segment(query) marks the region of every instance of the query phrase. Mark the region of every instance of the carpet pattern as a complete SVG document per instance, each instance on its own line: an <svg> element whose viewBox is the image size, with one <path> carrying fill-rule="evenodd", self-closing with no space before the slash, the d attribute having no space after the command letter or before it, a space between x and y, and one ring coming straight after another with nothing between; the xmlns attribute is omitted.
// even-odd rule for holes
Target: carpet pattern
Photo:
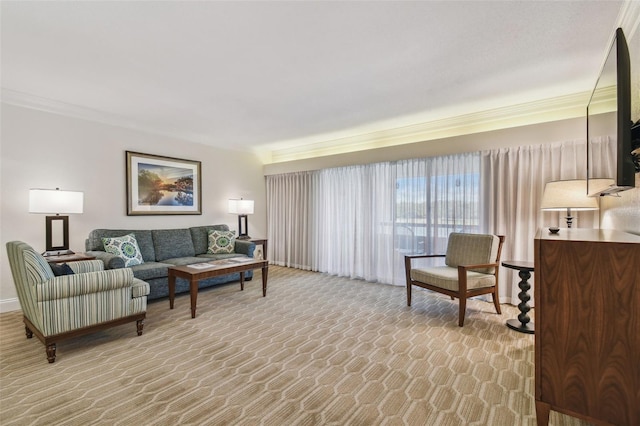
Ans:
<svg viewBox="0 0 640 426"><path fill-rule="evenodd" d="M56 363L47 364L44 347L36 338L26 339L19 311L0 314L0 424L5 425L201 425L535 425L533 337L507 329L504 321L517 316L517 308L503 304L503 315L496 315L491 303L470 299L464 328L457 327L458 303L446 297L415 287L412 307L406 307L406 289L281 267L270 266L268 296L262 298L260 272L240 292L238 282L199 292L197 318L190 318L189 295L179 295L172 311L167 299L149 303L143 336L136 336L134 322L58 344ZM568 426L588 424L552 411L550 424Z"/></svg>

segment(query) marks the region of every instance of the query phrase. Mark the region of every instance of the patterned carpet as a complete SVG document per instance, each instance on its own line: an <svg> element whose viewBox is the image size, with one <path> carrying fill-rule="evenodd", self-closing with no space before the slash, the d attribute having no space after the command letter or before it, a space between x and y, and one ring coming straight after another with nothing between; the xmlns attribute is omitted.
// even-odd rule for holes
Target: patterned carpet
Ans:
<svg viewBox="0 0 640 426"><path fill-rule="evenodd" d="M0 314L0 424L5 425L201 425L535 425L533 393L533 336L510 331L503 322L517 315L516 307L504 305L502 315L496 315L490 302L469 301L464 329L457 326L457 301L415 288L413 307L407 307L403 288L271 266L267 298L261 297L260 273L240 292L238 283L201 291L198 300L197 318L191 320L188 294L177 297L175 310L169 310L167 299L150 303L143 336L136 336L134 323L58 344L56 363L47 364L44 347L36 338L27 341L19 312ZM552 412L551 425L582 425L586 423Z"/></svg>

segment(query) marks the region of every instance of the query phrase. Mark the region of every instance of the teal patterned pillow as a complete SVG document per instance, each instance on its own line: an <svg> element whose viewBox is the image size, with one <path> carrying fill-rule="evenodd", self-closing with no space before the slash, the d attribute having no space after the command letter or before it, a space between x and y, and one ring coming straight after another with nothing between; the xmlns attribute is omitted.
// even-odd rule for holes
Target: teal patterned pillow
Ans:
<svg viewBox="0 0 640 426"><path fill-rule="evenodd" d="M207 254L223 254L234 253L235 249L235 231L229 231L210 230L208 233L208 247Z"/></svg>
<svg viewBox="0 0 640 426"><path fill-rule="evenodd" d="M141 264L144 262L134 234L129 234L121 237L101 238L106 252L113 254L123 259L125 262L124 266L128 267Z"/></svg>

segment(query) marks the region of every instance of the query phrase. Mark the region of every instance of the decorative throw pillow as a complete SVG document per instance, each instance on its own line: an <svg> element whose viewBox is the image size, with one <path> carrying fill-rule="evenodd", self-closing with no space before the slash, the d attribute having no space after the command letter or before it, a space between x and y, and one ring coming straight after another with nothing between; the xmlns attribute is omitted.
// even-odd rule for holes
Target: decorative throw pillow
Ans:
<svg viewBox="0 0 640 426"><path fill-rule="evenodd" d="M55 276L69 275L73 275L74 273L73 271L69 265L65 263L59 264L53 262L49 262L49 264Z"/></svg>
<svg viewBox="0 0 640 426"><path fill-rule="evenodd" d="M128 267L141 264L144 262L134 234L129 234L121 237L103 238L102 239L105 251L115 255L123 259L125 262L124 266Z"/></svg>
<svg viewBox="0 0 640 426"><path fill-rule="evenodd" d="M235 231L229 231L210 230L208 233L208 247L207 254L223 254L234 253L235 247Z"/></svg>

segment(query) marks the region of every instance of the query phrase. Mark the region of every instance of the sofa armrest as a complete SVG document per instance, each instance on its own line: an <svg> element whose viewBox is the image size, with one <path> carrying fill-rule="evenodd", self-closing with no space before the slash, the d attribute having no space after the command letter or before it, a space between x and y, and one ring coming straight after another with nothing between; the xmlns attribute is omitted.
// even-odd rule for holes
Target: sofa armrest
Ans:
<svg viewBox="0 0 640 426"><path fill-rule="evenodd" d="M122 288L131 287L134 279L132 270L128 268L121 269L91 272L71 275L58 276L37 285L36 284L37 301L41 302L49 300L68 298L76 296L107 291Z"/></svg>
<svg viewBox="0 0 640 426"><path fill-rule="evenodd" d="M93 256L97 259L102 261L104 265L104 269L119 269L125 267L125 263L123 259L113 254L102 251L89 251L85 253L92 256Z"/></svg>
<svg viewBox="0 0 640 426"><path fill-rule="evenodd" d="M255 245L256 244L251 241L247 240L240 240L236 239L234 249L235 253L247 255L249 257L253 257L253 253L255 249Z"/></svg>

